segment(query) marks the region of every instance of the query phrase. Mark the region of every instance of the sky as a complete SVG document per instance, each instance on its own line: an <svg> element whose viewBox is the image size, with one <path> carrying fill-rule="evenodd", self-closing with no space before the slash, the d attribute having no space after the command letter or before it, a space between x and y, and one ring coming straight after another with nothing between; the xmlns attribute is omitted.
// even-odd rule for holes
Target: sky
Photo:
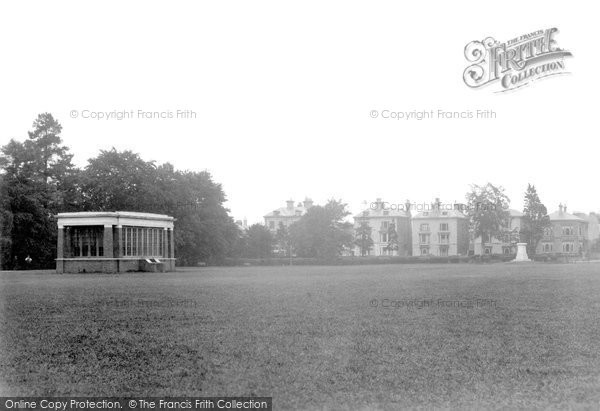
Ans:
<svg viewBox="0 0 600 411"><path fill-rule="evenodd" d="M0 145L13 138L23 140L39 112L51 112L63 126L62 138L82 167L102 149L135 150L146 160L172 163L177 169L208 170L223 187L232 217L260 223L264 214L285 204L285 200L311 198L320 205L331 198L342 199L355 215L377 198L393 203L430 203L438 196L442 202L462 201L471 184L491 183L505 187L513 208L522 209L523 195L528 183L535 184L550 213L566 202L570 211L599 211L600 205L598 186L599 139L597 130L600 57L596 45L596 5L553 1L453 2L282 1L164 2L143 1L45 2L3 2L0 6ZM469 64L464 55L465 44L491 36L501 42L551 26L559 29L555 41L574 56L565 60L567 75L549 77L513 92L495 93L488 87L473 89L464 85L463 72ZM382 113L424 111L458 112L492 110L496 118L391 119ZM153 111L173 118L154 118ZM129 113L129 118L117 119L118 113Z"/></svg>

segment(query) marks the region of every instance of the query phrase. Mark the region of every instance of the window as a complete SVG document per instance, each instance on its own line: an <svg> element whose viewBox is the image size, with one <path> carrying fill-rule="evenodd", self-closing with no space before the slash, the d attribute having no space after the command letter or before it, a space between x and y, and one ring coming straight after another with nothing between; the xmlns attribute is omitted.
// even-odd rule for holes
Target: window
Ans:
<svg viewBox="0 0 600 411"><path fill-rule="evenodd" d="M562 231L563 235L566 236L574 235L574 231L572 226L563 226Z"/></svg>
<svg viewBox="0 0 600 411"><path fill-rule="evenodd" d="M123 227L122 233L123 251L124 256L162 257L163 253L164 239L163 240L164 228L147 227Z"/></svg>
<svg viewBox="0 0 600 411"><path fill-rule="evenodd" d="M574 252L574 244L572 243L563 243L563 252L567 253L571 253Z"/></svg>
<svg viewBox="0 0 600 411"><path fill-rule="evenodd" d="M275 222L273 221L269 221L269 227L270 229L274 229L275 227Z"/></svg>
<svg viewBox="0 0 600 411"><path fill-rule="evenodd" d="M544 229L544 235L548 237L552 237L553 235L553 231L552 227L548 227Z"/></svg>
<svg viewBox="0 0 600 411"><path fill-rule="evenodd" d="M503 254L507 255L511 253L511 248L509 247L505 247L507 246L503 247Z"/></svg>
<svg viewBox="0 0 600 411"><path fill-rule="evenodd" d="M443 216L447 216L448 215L447 211L443 211L442 214Z"/></svg>
<svg viewBox="0 0 600 411"><path fill-rule="evenodd" d="M429 249L426 247L422 247L421 250L421 255L428 255L429 253Z"/></svg>
<svg viewBox="0 0 600 411"><path fill-rule="evenodd" d="M383 211L383 215L386 216L390 215L389 214L389 211L385 210L387 211Z"/></svg>
<svg viewBox="0 0 600 411"><path fill-rule="evenodd" d="M439 236L439 240L440 244L448 244L449 242L449 233L440 233Z"/></svg>
<svg viewBox="0 0 600 411"><path fill-rule="evenodd" d="M579 226L579 235L582 236L583 235L582 232L583 234L582 226Z"/></svg>
<svg viewBox="0 0 600 411"><path fill-rule="evenodd" d="M543 244L543 252L545 253L549 253L553 251L553 245L550 243L547 243Z"/></svg>
<svg viewBox="0 0 600 411"><path fill-rule="evenodd" d="M381 228L387 230L389 227L389 222L387 221L383 221L381 224Z"/></svg>
<svg viewBox="0 0 600 411"><path fill-rule="evenodd" d="M66 232L67 240L65 246L65 255L67 258L82 257L100 257L104 255L103 242L104 226L81 226L79 227L66 227Z"/></svg>
<svg viewBox="0 0 600 411"><path fill-rule="evenodd" d="M388 241L388 237L387 233L382 233L381 236L381 242L386 242Z"/></svg>
<svg viewBox="0 0 600 411"><path fill-rule="evenodd" d="M424 223L420 225L420 231L429 231L429 224L425 223Z"/></svg>
<svg viewBox="0 0 600 411"><path fill-rule="evenodd" d="M488 255L492 254L492 248L490 247L486 247L484 248L484 252L487 256Z"/></svg>
<svg viewBox="0 0 600 411"><path fill-rule="evenodd" d="M439 249L440 256L448 256L448 246L441 246Z"/></svg>
<svg viewBox="0 0 600 411"><path fill-rule="evenodd" d="M419 240L421 244L429 244L430 240L430 235L428 234L419 234Z"/></svg>
<svg viewBox="0 0 600 411"><path fill-rule="evenodd" d="M448 231L448 223L440 223L440 227L439 230L442 231Z"/></svg>

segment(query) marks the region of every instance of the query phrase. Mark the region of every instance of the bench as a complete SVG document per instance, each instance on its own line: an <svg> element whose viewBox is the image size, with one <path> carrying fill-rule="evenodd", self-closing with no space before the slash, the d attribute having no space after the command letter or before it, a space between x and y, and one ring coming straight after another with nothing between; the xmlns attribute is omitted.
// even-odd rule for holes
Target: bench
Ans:
<svg viewBox="0 0 600 411"><path fill-rule="evenodd" d="M162 262L157 258L145 258L147 259L140 260L140 267L141 271L148 272L165 272L165 264Z"/></svg>

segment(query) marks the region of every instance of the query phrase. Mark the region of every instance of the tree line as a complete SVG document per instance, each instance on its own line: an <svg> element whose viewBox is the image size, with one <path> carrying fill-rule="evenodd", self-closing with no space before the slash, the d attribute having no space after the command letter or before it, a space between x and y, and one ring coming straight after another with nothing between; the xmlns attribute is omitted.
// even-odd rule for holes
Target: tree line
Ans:
<svg viewBox="0 0 600 411"><path fill-rule="evenodd" d="M194 265L200 262L217 263L232 253L238 238L238 229L224 206L226 197L220 184L216 183L208 171L197 172L176 170L171 163L158 164L153 161L146 161L132 151L103 150L83 168L76 168L72 161L73 156L60 137L62 126L49 112L38 116L25 142L12 140L0 149L0 262L3 269L50 268L55 267L57 229L56 214L62 212L91 211L131 211L161 213L174 216L177 220L175 240L179 264Z"/></svg>
<svg viewBox="0 0 600 411"><path fill-rule="evenodd" d="M2 269L38 269L55 267L57 232L56 214L63 212L94 211L134 211L167 214L176 218L175 245L178 265L219 264L229 257L261 258L272 255L275 239L263 225L256 224L243 231L233 220L225 206L226 196L220 184L214 181L210 173L175 169L171 163L158 164L153 161L146 161L133 151L101 150L97 157L89 159L85 167L79 168L72 163L73 155L61 140L62 125L49 113L43 113L37 117L25 141L11 140L0 149L0 265ZM351 225L342 220L348 215L345 204L333 200L324 206L316 206L289 232L279 232L277 239L289 246L293 243L296 255L324 258L333 257L352 242Z"/></svg>
<svg viewBox="0 0 600 411"><path fill-rule="evenodd" d="M243 230L234 222L225 206L226 197L221 185L213 180L210 173L175 169L171 163L158 164L153 161L146 161L133 151L101 150L97 157L89 159L85 167L79 168L72 163L73 156L60 137L62 126L49 112L37 117L24 142L12 140L0 149L0 265L2 269L51 268L55 267L57 230L56 215L61 212L90 211L134 211L167 214L176 218L175 245L179 265L220 264L228 258L266 258L275 255L310 257L325 260L335 258L356 245L363 256L373 247L370 225L364 223L355 228L344 219L350 214L345 203L331 198L324 206L314 205L295 223L288 227L281 224L274 234L260 223ZM510 215L508 211L509 199L502 188L489 183L483 186L473 185L466 196L472 238L486 239L492 237L514 242L516 236L528 245L528 253L532 255L550 222L546 208L540 199L534 186L529 184L526 191L523 223L519 234L507 230ZM388 251L398 250L398 236L394 223L388 226ZM480 204L497 205L493 207L479 207Z"/></svg>

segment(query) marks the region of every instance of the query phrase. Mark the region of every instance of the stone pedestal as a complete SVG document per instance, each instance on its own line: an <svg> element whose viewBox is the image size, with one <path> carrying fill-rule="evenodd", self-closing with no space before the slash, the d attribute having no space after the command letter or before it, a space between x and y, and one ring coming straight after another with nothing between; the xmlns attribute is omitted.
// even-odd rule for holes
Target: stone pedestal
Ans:
<svg viewBox="0 0 600 411"><path fill-rule="evenodd" d="M517 248L518 246L516 257L513 261L514 262L527 262L531 261L528 257L526 249L527 243L517 243Z"/></svg>

